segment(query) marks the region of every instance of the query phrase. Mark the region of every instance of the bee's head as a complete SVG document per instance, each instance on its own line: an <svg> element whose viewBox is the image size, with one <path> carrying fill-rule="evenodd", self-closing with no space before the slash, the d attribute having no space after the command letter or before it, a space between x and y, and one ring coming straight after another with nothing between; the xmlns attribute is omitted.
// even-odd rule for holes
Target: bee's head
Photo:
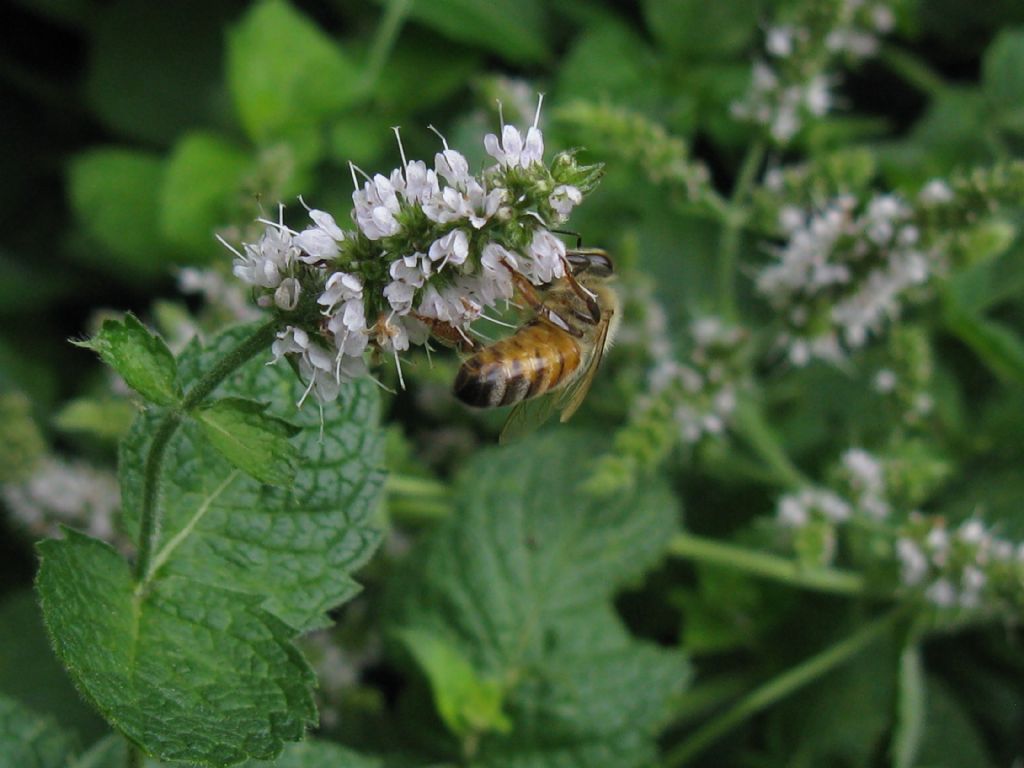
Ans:
<svg viewBox="0 0 1024 768"><path fill-rule="evenodd" d="M577 249L567 251L566 258L574 277L584 276L598 278L607 278L612 276L614 272L614 267L611 257L603 249Z"/></svg>

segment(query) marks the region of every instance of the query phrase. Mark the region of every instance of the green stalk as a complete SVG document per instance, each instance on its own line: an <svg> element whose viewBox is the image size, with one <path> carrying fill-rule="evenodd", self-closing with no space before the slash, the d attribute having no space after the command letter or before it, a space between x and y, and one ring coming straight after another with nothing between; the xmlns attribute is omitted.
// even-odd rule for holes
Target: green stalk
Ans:
<svg viewBox="0 0 1024 768"><path fill-rule="evenodd" d="M739 404L735 414L734 429L774 475L782 486L792 489L810 485L810 481L791 460L782 447L778 437L765 420L759 404L746 399Z"/></svg>
<svg viewBox="0 0 1024 768"><path fill-rule="evenodd" d="M947 87L945 81L919 58L906 50L892 45L884 45L879 54L879 59L893 72L905 81L930 97L935 98L945 91Z"/></svg>
<svg viewBox="0 0 1024 768"><path fill-rule="evenodd" d="M145 756L140 747L134 744L129 742L127 746L126 755L126 764L127 768L143 768L145 761Z"/></svg>
<svg viewBox="0 0 1024 768"><path fill-rule="evenodd" d="M377 28L367 59L363 76L363 85L367 93L372 93L382 72L383 68L391 54L411 5L412 0L388 0L381 20Z"/></svg>
<svg viewBox="0 0 1024 768"><path fill-rule="evenodd" d="M732 569L802 589L852 596L863 595L866 589L865 579L858 573L838 569L806 567L790 559L687 533L681 533L672 537L668 546L669 553L674 556Z"/></svg>
<svg viewBox="0 0 1024 768"><path fill-rule="evenodd" d="M684 741L668 753L663 763L666 768L674 768L685 765L694 757L741 723L858 655L888 632L902 613L902 609L896 609L832 646L772 679L749 694L725 712L695 731Z"/></svg>
<svg viewBox="0 0 1024 768"><path fill-rule="evenodd" d="M138 555L134 574L137 582L143 582L149 574L161 522L161 511L158 504L158 491L164 456L170 440L180 424L195 408L201 404L226 377L261 351L266 349L275 337L279 322L276 318L263 325L229 352L189 390L180 404L168 411L156 429L146 459L144 471Z"/></svg>
<svg viewBox="0 0 1024 768"><path fill-rule="evenodd" d="M724 223L720 241L718 257L718 303L721 314L727 321L735 321L738 317L735 284L735 274L741 234L747 219L747 213L743 207L750 193L763 160L766 148L763 141L757 140L749 147L740 169L729 203L729 210Z"/></svg>

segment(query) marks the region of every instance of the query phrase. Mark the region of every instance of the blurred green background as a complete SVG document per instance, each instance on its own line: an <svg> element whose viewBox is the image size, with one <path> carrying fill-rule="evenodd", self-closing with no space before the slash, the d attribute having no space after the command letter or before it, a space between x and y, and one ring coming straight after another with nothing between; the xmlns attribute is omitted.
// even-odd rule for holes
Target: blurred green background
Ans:
<svg viewBox="0 0 1024 768"><path fill-rule="evenodd" d="M235 243L253 235L256 216L275 216L278 201L302 217L296 197L345 219L352 187L349 160L368 172L389 172L400 160L391 126L401 126L406 155L430 160L439 145L432 124L478 168L483 160L482 135L498 126L497 99L508 122L531 122L538 92L546 94L543 123L548 152L583 145L587 162L606 162L606 179L570 223L587 241L614 250L626 271L652 278L673 329L713 305L718 224L689 206L680 179L664 172L675 151L706 163L715 187L727 195L753 133L730 116L730 104L745 92L766 21L792 2L647 0L637 3L572 0L448 0L296 2L16 0L5 4L0 35L0 389L3 411L0 481L16 480L44 453L80 456L99 466L113 466L117 437L132 411L114 397L98 360L66 342L89 333L105 310L133 310L171 336L190 327L220 328L231 314L206 315L198 297L182 298L178 270L184 266L214 267L229 275L230 254L212 238L216 231ZM897 27L881 55L844 71L836 86L840 107L770 158L776 164L858 148L870 153L880 186L908 191L959 168L1019 157L1024 149L1024 4L1018 0L921 0L897 4ZM476 417L432 403L451 368L394 401L389 418L411 437L392 458L448 476L482 440ZM34 706L38 682L29 691L17 673L19 661L40 638L27 588L34 574L33 535L23 521L3 520L0 539L0 689ZM788 402L807 398L801 421L786 435L795 456L820 467L822 447L859 420L856 386L816 369L791 380ZM1003 697L1003 719L989 713L984 732L998 760L972 752L957 765L1008 764L1021 718L1020 688L998 689L991 669L969 681L955 662L966 652L981 667L1009 651L986 634L933 651L966 698L983 686L994 710ZM674 477L682 495L703 502L691 520L708 535L728 532L768 506L745 487L719 487L710 476ZM959 340L939 341L969 405L994 394L998 382ZM659 640L672 634L678 606L653 608L640 596L626 596L621 611ZM623 381L595 391L596 412L622 419L638 383ZM874 679L838 680L837 685L857 686L865 710L847 715L871 719L870 702L892 679L885 670ZM63 721L74 724L86 742L101 732L100 722L69 696ZM1002 484L1011 471L992 467L993 507L1020 505L1016 487ZM458 428L426 445L415 440L424 423L439 428L450 418ZM787 745L800 713L791 713L768 738ZM1018 327L1024 311L1018 300L1000 309L1007 325ZM991 440L1001 446L1000 418L991 411ZM872 763L853 746L844 765ZM743 246L752 263L765 255L752 240ZM60 681L56 665L39 679Z"/></svg>

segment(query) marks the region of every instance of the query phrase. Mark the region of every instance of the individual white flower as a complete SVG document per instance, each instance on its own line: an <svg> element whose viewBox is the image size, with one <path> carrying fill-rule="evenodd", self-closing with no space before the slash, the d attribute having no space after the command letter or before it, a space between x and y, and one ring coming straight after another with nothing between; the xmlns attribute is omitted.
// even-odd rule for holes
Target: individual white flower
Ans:
<svg viewBox="0 0 1024 768"><path fill-rule="evenodd" d="M339 271L334 273L327 279L323 293L318 298L318 303L325 306L328 313L333 313L338 307L354 300L362 301L363 289L362 280L354 274Z"/></svg>
<svg viewBox="0 0 1024 768"><path fill-rule="evenodd" d="M284 311L291 311L295 309L298 304L301 293L301 286L297 279L289 277L283 280L274 292L274 301L278 308Z"/></svg>
<svg viewBox="0 0 1024 768"><path fill-rule="evenodd" d="M826 115L832 106L832 99L829 79L822 74L811 79L805 87L803 95L804 103L811 114L818 117Z"/></svg>
<svg viewBox="0 0 1024 768"><path fill-rule="evenodd" d="M554 211L558 214L560 221L564 221L568 218L575 206L579 205L582 200L582 193L577 187L570 185L558 185L552 192L548 199L548 201Z"/></svg>
<svg viewBox="0 0 1024 768"><path fill-rule="evenodd" d="M423 161L415 161L405 164L402 194L409 203L421 205L439 193L439 184L436 172L427 168Z"/></svg>
<svg viewBox="0 0 1024 768"><path fill-rule="evenodd" d="M311 264L336 258L339 252L339 244L345 239L345 235L329 213L317 209L313 209L308 212L315 225L299 233L294 238L294 244L303 251L298 257L300 261Z"/></svg>
<svg viewBox="0 0 1024 768"><path fill-rule="evenodd" d="M356 221L364 235L372 241L397 234L401 229L396 217L400 210L400 205L393 183L387 178L377 173L372 179L365 182L363 189L355 191L352 196Z"/></svg>
<svg viewBox="0 0 1024 768"><path fill-rule="evenodd" d="M931 584L925 592L925 596L931 603L940 608L951 608L956 605L958 597L956 589L948 579L942 578Z"/></svg>
<svg viewBox="0 0 1024 768"><path fill-rule="evenodd" d="M275 340L272 344L273 362L276 362L286 355L291 354L302 354L309 347L310 341L308 333L303 329L292 326L288 326L278 333Z"/></svg>
<svg viewBox="0 0 1024 768"><path fill-rule="evenodd" d="M793 27L786 25L782 25L769 28L766 33L765 42L765 47L768 52L774 56L781 58L789 57L793 52L794 38L794 31Z"/></svg>
<svg viewBox="0 0 1024 768"><path fill-rule="evenodd" d="M518 261L513 253L497 243L489 243L483 248L481 256L481 277L484 282L481 292L487 305L493 305L498 299L511 299L514 293L514 281L511 270L518 270Z"/></svg>
<svg viewBox="0 0 1024 768"><path fill-rule="evenodd" d="M480 229L501 210L502 205L507 201L508 191L500 187L494 187L489 191L481 184L472 180L466 185L465 200L469 213L468 217L471 224L475 229Z"/></svg>
<svg viewBox="0 0 1024 768"><path fill-rule="evenodd" d="M528 168L532 164L541 162L544 148L542 132L534 125L528 129L525 142L518 130L514 126L505 125L502 130L502 135L500 141L495 134L486 134L484 141L485 150L503 166Z"/></svg>
<svg viewBox="0 0 1024 768"><path fill-rule="evenodd" d="M881 369L876 374L873 381L873 386L876 391L882 394L888 394L894 391L898 383L898 379L895 373L889 369Z"/></svg>
<svg viewBox="0 0 1024 768"><path fill-rule="evenodd" d="M329 403L337 399L343 379L339 374L343 372L346 376L351 372L352 368L340 365L335 355L323 346L311 341L298 359L298 368L301 379L307 382L307 387L300 404L311 392L320 403ZM363 360L356 358L346 358L358 369ZM359 375L366 371L363 367Z"/></svg>
<svg viewBox="0 0 1024 768"><path fill-rule="evenodd" d="M274 225L268 225L258 243L244 245L244 254L239 254L235 250L236 258L233 263L233 274L246 283L263 288L276 288L287 273L298 254L298 250L293 244L291 235L287 229Z"/></svg>
<svg viewBox="0 0 1024 768"><path fill-rule="evenodd" d="M952 188L944 181L940 179L933 179L924 185L918 194L918 198L922 205L927 207L931 207L951 202L954 198L954 194Z"/></svg>
<svg viewBox="0 0 1024 768"><path fill-rule="evenodd" d="M976 518L970 518L963 523L957 531L957 538L964 542L974 544L983 544L988 538L988 534L982 521Z"/></svg>
<svg viewBox="0 0 1024 768"><path fill-rule="evenodd" d="M908 538L899 538L896 545L897 555L901 565L901 580L905 587L914 587L921 583L927 574L929 569L927 557L915 541Z"/></svg>
<svg viewBox="0 0 1024 768"><path fill-rule="evenodd" d="M564 243L558 238L546 229L538 229L533 237L527 252L528 259L524 265L524 274L533 283L538 285L548 283L557 278L563 277L565 273L564 262L566 251Z"/></svg>
<svg viewBox="0 0 1024 768"><path fill-rule="evenodd" d="M468 162L462 154L447 147L435 155L435 164L436 174L446 180L449 184L456 188L464 186L472 177L469 172Z"/></svg>
<svg viewBox="0 0 1024 768"><path fill-rule="evenodd" d="M442 270L449 263L456 267L466 262L469 251L469 241L466 232L460 229L455 229L433 242L430 247L428 253L431 262L436 263L440 261L436 271Z"/></svg>

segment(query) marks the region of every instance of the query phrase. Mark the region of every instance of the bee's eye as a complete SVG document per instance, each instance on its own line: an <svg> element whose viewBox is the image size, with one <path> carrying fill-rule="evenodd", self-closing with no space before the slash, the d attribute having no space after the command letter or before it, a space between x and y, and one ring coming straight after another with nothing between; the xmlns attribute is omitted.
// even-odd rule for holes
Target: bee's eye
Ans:
<svg viewBox="0 0 1024 768"><path fill-rule="evenodd" d="M571 251L567 253L567 259L571 266L574 276L584 273L597 277L610 277L614 271L613 263L610 257L605 251L597 249Z"/></svg>

